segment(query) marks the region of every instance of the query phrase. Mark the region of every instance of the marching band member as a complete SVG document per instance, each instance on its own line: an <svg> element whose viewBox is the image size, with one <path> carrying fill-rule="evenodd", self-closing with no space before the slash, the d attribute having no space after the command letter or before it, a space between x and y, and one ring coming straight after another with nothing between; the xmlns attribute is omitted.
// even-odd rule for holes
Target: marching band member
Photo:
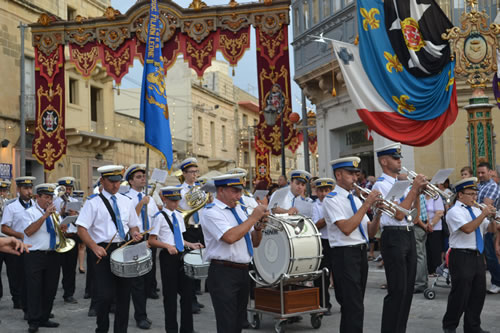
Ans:
<svg viewBox="0 0 500 333"><path fill-rule="evenodd" d="M81 241L78 236L79 241L78 246L78 256L79 270L80 274L84 274L85 272L84 264L86 248L85 244ZM84 196L85 192L82 190L73 190L72 193L71 197L77 200L78 201L83 203Z"/></svg>
<svg viewBox="0 0 500 333"><path fill-rule="evenodd" d="M7 180L0 180L0 223L2 218L4 208L8 203L8 198L10 190L11 182ZM0 272L2 271L2 267L4 262L6 262L8 257L8 253L4 253L0 250ZM0 298L3 297L3 285L1 279L0 280ZM2 234L0 234L0 236L5 236ZM10 271L11 274L13 272L11 271ZM8 272L7 272L8 275L10 273Z"/></svg>
<svg viewBox="0 0 500 333"><path fill-rule="evenodd" d="M78 246L65 253L62 253L60 259L62 271L62 284L64 292L63 295L64 303L73 304L78 303L76 299L73 297L75 290L76 269L78 256ZM66 204L69 202L77 202L78 200L72 197L72 193L74 186L75 178L71 177L63 177L57 180L58 185L65 187L65 193L54 200L54 204L58 213L62 217L79 214L75 211L66 209ZM65 236L74 240L76 245L80 243L79 237L77 235L77 228L74 224L70 223L67 228Z"/></svg>
<svg viewBox="0 0 500 333"><path fill-rule="evenodd" d="M122 244L127 239L127 232L136 241L143 239L138 227L140 222L131 199L123 195L117 195L122 177L123 166L115 165L107 165L96 169L101 175L100 181L103 187L102 192L89 197L85 203L76 222L79 236L89 249L88 254L90 258L89 262L93 265L94 285L92 298L95 298L97 317L97 324L96 333L109 331L109 313L112 302L116 299L116 305L114 325L114 333L127 333L128 324L131 284L131 279L119 277L112 273L110 267L110 254Z"/></svg>
<svg viewBox="0 0 500 333"><path fill-rule="evenodd" d="M379 215L371 223L366 213L378 199L379 192L375 190L368 195L363 203L358 197L351 193L357 180L357 175L360 158L356 157L346 157L330 161L337 184L334 192L329 193L326 197L323 204L323 211L328 231L328 238L331 249L331 263L334 274L335 297L341 308L340 332L352 333L357 332L363 332L364 307L363 303L368 275L367 246L371 236L375 235L379 225Z"/></svg>
<svg viewBox="0 0 500 333"><path fill-rule="evenodd" d="M262 218L266 216L266 206L258 205L248 217L237 203L241 196L244 185L243 178L244 174L226 174L213 178L217 191L217 196L213 203L207 204L201 211L201 221L206 244L205 260L210 262L207 283L215 313L218 333L232 333L241 332L243 322L245 321L249 290L249 282L248 267L253 255L253 247L258 247L262 238L261 228L254 225Z"/></svg>
<svg viewBox="0 0 500 333"><path fill-rule="evenodd" d="M183 210L190 210L194 207L189 206L186 200L186 194L195 186L199 185L197 179L199 172L198 163L196 159L191 157L192 158L187 158L181 162L180 168L184 177L184 181L181 186L181 194L182 198L179 204L179 208ZM194 243L198 242L204 244L203 233L200 228L200 222L199 213L195 212L188 222L187 230L183 234L184 239L190 242ZM192 287L192 311L197 314L204 306L203 304L199 303L196 296L196 292L201 290L201 281L199 280L193 279Z"/></svg>
<svg viewBox="0 0 500 333"><path fill-rule="evenodd" d="M31 199L32 196L33 184L36 179L35 177L25 176L27 177L19 177L15 179L16 184L19 196L18 199L7 205L4 209L2 220L2 233L16 238L20 240L24 240L24 236L23 215L25 210L34 204L34 200ZM26 294L24 268L24 255L19 256L7 255L6 265L10 291L11 292L14 309L22 309L26 312Z"/></svg>
<svg viewBox="0 0 500 333"><path fill-rule="evenodd" d="M293 170L290 175L291 182L289 186L279 190L280 191L288 191L286 197L278 203L272 205L276 207L270 207L273 214L285 214L294 215L299 212L295 206L295 200L307 200L304 198L305 194L306 186L310 179L312 175L308 172L303 170ZM270 203L273 202L273 197L277 195L278 191L277 191L270 197Z"/></svg>
<svg viewBox="0 0 500 333"><path fill-rule="evenodd" d="M23 215L23 222L25 237L24 241L28 244L32 245L30 252L25 254L24 267L25 268L27 300L27 314L29 327L28 332L32 333L37 332L39 327L45 327L54 328L59 326L59 323L49 320L59 281L60 271L60 254L55 251L56 245L60 240L56 231L56 221L53 219L58 219L56 207L53 203L53 198L55 186L51 184L40 184L35 187L36 197L36 203L26 210Z"/></svg>
<svg viewBox="0 0 500 333"><path fill-rule="evenodd" d="M152 217L159 211L154 200L143 191L146 185L146 165L142 164L132 164L125 172L124 177L130 185L130 190L124 194L131 199L141 223L139 223L139 230L141 233L150 229ZM153 268L150 272L142 276L133 278L132 288L131 293L135 311L134 316L138 327L142 329L150 329L152 322L147 316L146 307L148 296L154 296L159 297L153 289L153 278L156 271L155 267L156 255L156 248L152 249Z"/></svg>
<svg viewBox="0 0 500 333"><path fill-rule="evenodd" d="M332 191L335 186L335 180L328 178L319 178L314 183L316 187L316 195L319 197L314 202L312 214L312 219L321 234L322 251L323 257L321 261L320 269L328 268L329 274L323 278L325 278L324 284L327 289L325 291L325 305L328 310L324 315L328 316L332 314L331 309L332 305L330 301L330 295L328 289L330 282L330 276L332 272L330 253L330 247L328 237L328 230L323 212L323 206L325 197ZM319 278L314 281L315 286L320 288L320 295L323 294L321 278Z"/></svg>
<svg viewBox="0 0 500 333"><path fill-rule="evenodd" d="M153 219L153 223L154 227L149 240L150 246L162 249L159 256L160 260L160 268L163 290L163 298L165 321L165 328L167 333L175 333L179 332L179 327L177 321L177 294L181 295L180 296L181 317L180 332L190 333L194 332L193 327L192 300L192 279L187 278L184 271L183 255L185 246L195 250L203 247L201 243L191 243L184 240L182 234L185 230L185 226L182 215L177 210L181 197L181 188L176 186L169 186L161 188L161 197L164 204L162 211L156 213Z"/></svg>
<svg viewBox="0 0 500 333"><path fill-rule="evenodd" d="M393 218L383 215L379 218L382 231L381 240L381 253L383 258L387 283L387 294L384 299L382 315L382 333L405 332L412 301L416 274L416 245L413 227L404 218L404 214L398 211ZM383 172L381 176L374 185L372 189L378 191L385 197L393 186L401 169L401 143L394 143L376 150L378 160ZM413 181L412 187L399 205L406 209L418 204L418 195L427 184L424 175L418 175Z"/></svg>
<svg viewBox="0 0 500 333"><path fill-rule="evenodd" d="M446 221L449 227L450 233L449 243L451 248L449 256L449 268L452 286L448 298L447 309L442 321L444 333L454 333L459 324L462 314L465 313L464 320L464 332L488 333L481 329L481 322L480 317L486 295L486 281L484 247L484 235L489 223L487 216L496 215L496 208L489 204L482 211L474 205L477 194L477 177L464 178L455 184L455 190L457 194L455 205L446 213Z"/></svg>

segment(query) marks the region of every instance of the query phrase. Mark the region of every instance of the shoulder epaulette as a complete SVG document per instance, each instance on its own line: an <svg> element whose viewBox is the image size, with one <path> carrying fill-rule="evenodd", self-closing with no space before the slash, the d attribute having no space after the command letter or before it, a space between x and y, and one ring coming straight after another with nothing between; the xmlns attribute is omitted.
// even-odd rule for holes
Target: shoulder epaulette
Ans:
<svg viewBox="0 0 500 333"><path fill-rule="evenodd" d="M213 207L214 206L216 205L213 203L209 203L205 205L205 208L209 209Z"/></svg>
<svg viewBox="0 0 500 333"><path fill-rule="evenodd" d="M87 200L89 200L94 198L99 195L97 194L93 194L89 196L88 195Z"/></svg>
<svg viewBox="0 0 500 333"><path fill-rule="evenodd" d="M14 199L11 199L5 202L5 207L14 202L18 200L17 198L12 198Z"/></svg>
<svg viewBox="0 0 500 333"><path fill-rule="evenodd" d="M160 214L162 212L160 211L159 211L156 213L155 214L153 217L153 218Z"/></svg>
<svg viewBox="0 0 500 333"><path fill-rule="evenodd" d="M122 195L131 200L132 200L132 198L128 196L124 193L119 193Z"/></svg>
<svg viewBox="0 0 500 333"><path fill-rule="evenodd" d="M376 181L383 181L384 179L384 177L379 177L379 179L378 177Z"/></svg>
<svg viewBox="0 0 500 333"><path fill-rule="evenodd" d="M337 195L337 192L331 192L325 197L330 198L332 198Z"/></svg>

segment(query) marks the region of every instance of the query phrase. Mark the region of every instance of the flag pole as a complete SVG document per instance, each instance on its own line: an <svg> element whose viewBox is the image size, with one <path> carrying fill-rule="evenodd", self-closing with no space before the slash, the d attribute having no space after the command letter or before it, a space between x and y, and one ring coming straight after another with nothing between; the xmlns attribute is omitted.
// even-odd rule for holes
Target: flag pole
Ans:
<svg viewBox="0 0 500 333"><path fill-rule="evenodd" d="M145 175L146 179L145 192L145 196L148 196L149 188L148 189L149 173L149 154L150 150L148 146L147 148L146 153L146 170ZM146 204L145 209L145 219L148 219L148 204ZM151 201L152 197L152 195L150 199ZM152 222L150 221L149 221L150 223Z"/></svg>

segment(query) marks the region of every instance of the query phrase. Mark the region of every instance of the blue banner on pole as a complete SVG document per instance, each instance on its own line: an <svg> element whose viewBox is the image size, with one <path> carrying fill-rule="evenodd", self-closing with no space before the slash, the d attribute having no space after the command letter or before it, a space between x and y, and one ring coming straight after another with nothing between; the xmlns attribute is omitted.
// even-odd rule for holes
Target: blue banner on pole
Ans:
<svg viewBox="0 0 500 333"><path fill-rule="evenodd" d="M160 34L162 27L162 23L160 19L157 0L151 0L148 27L148 34L141 91L140 119L143 123L145 127L145 140L146 146L158 152L166 160L168 169L172 169L173 157L172 140L170 127L165 84L165 76L163 64L161 57Z"/></svg>

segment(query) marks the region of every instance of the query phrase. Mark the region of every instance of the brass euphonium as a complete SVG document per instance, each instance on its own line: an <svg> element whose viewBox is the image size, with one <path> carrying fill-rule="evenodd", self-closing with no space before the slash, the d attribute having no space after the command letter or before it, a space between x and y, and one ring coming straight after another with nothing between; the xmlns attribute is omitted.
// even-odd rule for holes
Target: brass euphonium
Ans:
<svg viewBox="0 0 500 333"><path fill-rule="evenodd" d="M187 229L188 226L188 222L192 215L199 210L205 206L208 202L210 197L207 193L203 191L199 185L195 185L186 193L185 198L187 205L192 209L188 210L183 210L179 209L183 217Z"/></svg>
<svg viewBox="0 0 500 333"><path fill-rule="evenodd" d="M59 238L59 242L56 247L55 251L59 253L65 253L69 251L74 248L75 244L76 244L74 240L70 238L66 238L63 233L59 224L60 223L59 214L55 212L51 214L51 216L52 220L57 233Z"/></svg>

